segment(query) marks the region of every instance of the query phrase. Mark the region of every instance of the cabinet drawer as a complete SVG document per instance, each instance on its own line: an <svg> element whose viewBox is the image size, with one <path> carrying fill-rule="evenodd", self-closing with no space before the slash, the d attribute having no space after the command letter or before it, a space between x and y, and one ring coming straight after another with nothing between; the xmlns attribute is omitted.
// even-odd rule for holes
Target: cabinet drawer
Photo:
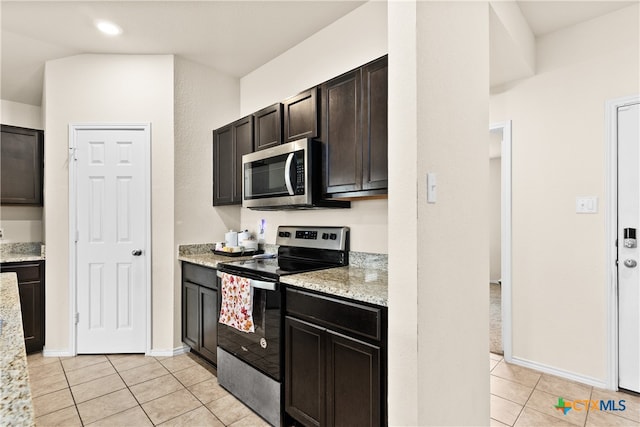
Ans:
<svg viewBox="0 0 640 427"><path fill-rule="evenodd" d="M36 282L41 280L41 271L39 263L29 263L25 262L20 265L10 264L3 264L0 268L0 272L15 272L17 275L18 283L31 282Z"/></svg>
<svg viewBox="0 0 640 427"><path fill-rule="evenodd" d="M209 288L216 289L217 285L216 270L211 268L199 266L185 262L183 262L183 268L182 272L184 280L204 286Z"/></svg>
<svg viewBox="0 0 640 427"><path fill-rule="evenodd" d="M332 297L291 289L286 289L286 309L287 313L299 318L321 325L331 329L351 335L355 334L379 341L383 338L381 329L382 317L382 309L351 302L343 301Z"/></svg>

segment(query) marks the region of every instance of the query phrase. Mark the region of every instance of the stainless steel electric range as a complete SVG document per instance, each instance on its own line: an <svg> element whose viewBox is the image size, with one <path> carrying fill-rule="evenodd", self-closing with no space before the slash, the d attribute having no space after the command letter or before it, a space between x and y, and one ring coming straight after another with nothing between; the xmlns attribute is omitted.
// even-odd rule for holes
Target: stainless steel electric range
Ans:
<svg viewBox="0 0 640 427"><path fill-rule="evenodd" d="M275 244L279 245L277 257L272 259L254 259L243 261L226 262L218 265L218 288L223 312L229 306L223 299L242 299L248 301L252 312L250 323L230 326L221 322L218 326L217 372L219 383L274 426L282 425L283 403L283 366L284 352L283 317L284 294L280 281L281 276L348 265L349 241L349 227L323 227L279 226ZM232 284L241 284L246 289L250 283L250 292L245 290L244 297L230 292Z"/></svg>

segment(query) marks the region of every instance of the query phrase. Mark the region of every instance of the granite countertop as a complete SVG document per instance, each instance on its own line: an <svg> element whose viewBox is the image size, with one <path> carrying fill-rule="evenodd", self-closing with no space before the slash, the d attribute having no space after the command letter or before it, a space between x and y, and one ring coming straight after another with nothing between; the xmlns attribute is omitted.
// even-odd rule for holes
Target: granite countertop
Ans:
<svg viewBox="0 0 640 427"><path fill-rule="evenodd" d="M0 417L3 425L34 426L34 413L29 381L25 348L17 278L15 273L0 273L0 318L2 322L0 334L0 382L2 386L0 390Z"/></svg>
<svg viewBox="0 0 640 427"><path fill-rule="evenodd" d="M244 256L232 257L214 254L212 251L208 253L188 254L182 254L178 255L178 260L187 262L215 269L219 263L226 262L244 260L251 259L251 256Z"/></svg>
<svg viewBox="0 0 640 427"><path fill-rule="evenodd" d="M44 246L39 242L25 242L23 243L6 243L0 244L0 263L11 262L38 261L45 260Z"/></svg>
<svg viewBox="0 0 640 427"><path fill-rule="evenodd" d="M348 266L284 276L279 279L283 284L316 291L321 293L343 297L349 299L387 307L388 303L388 288L387 255L356 252L349 252L350 266ZM250 259L250 256L228 257L215 254L211 251L212 244L197 244L179 246L178 260L216 269L218 264L225 262ZM265 253L276 253L278 248L273 245L265 245Z"/></svg>
<svg viewBox="0 0 640 427"><path fill-rule="evenodd" d="M387 270L353 266L348 266L284 276L280 280L284 284L359 301L387 307L388 303L388 277Z"/></svg>

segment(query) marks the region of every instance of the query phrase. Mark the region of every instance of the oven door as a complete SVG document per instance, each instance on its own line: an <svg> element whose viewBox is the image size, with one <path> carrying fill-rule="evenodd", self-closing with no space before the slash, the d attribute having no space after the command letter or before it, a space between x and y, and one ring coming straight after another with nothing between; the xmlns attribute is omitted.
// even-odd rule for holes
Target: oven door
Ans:
<svg viewBox="0 0 640 427"><path fill-rule="evenodd" d="M277 381L281 381L280 359L281 355L281 310L282 298L279 283L273 280L258 280L250 278L252 290L252 314L254 326L254 332L244 332L222 323L218 323L218 346ZM222 305L222 269L217 272L218 277L219 305Z"/></svg>

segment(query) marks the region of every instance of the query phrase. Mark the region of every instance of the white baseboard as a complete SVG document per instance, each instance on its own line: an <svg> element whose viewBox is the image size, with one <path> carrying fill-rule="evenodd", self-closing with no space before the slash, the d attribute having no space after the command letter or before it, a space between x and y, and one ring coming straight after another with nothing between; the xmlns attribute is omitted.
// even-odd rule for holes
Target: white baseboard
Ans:
<svg viewBox="0 0 640 427"><path fill-rule="evenodd" d="M606 381L586 376L563 370L536 362L516 357L512 357L510 363L527 368L532 369L563 378L603 389L610 389Z"/></svg>
<svg viewBox="0 0 640 427"><path fill-rule="evenodd" d="M44 357L71 357L75 355L68 350L56 350L44 348L42 353Z"/></svg>
<svg viewBox="0 0 640 427"><path fill-rule="evenodd" d="M171 357L190 352L190 347L185 345L171 349L153 349L149 351L148 356L159 357Z"/></svg>

